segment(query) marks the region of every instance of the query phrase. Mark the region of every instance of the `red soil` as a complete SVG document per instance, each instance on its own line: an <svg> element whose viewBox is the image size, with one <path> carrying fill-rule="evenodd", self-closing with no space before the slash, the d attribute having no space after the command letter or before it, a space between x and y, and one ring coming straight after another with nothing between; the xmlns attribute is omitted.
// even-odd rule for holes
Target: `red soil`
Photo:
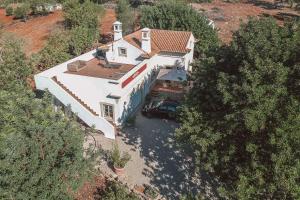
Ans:
<svg viewBox="0 0 300 200"><path fill-rule="evenodd" d="M45 16L36 17L32 18L25 22L18 20L14 20L12 16L6 16L5 9L0 9L0 22L3 26L3 31L6 32L13 33L17 36L22 38L25 42L24 47L28 56L39 51L43 48L51 32L60 26L64 20L62 11L58 11ZM112 25L116 20L116 15L114 9L107 9L104 16L101 20L100 28L101 30L101 34L108 35L106 34L112 33Z"/></svg>
<svg viewBox="0 0 300 200"><path fill-rule="evenodd" d="M85 182L83 185L75 195L75 199L78 200L87 200L102 199L97 196L97 192L98 192L104 189L106 184L106 180L105 177L101 176L97 176L93 178L93 180Z"/></svg>
<svg viewBox="0 0 300 200"><path fill-rule="evenodd" d="M3 26L13 23L13 17L11 16L6 16L6 13L4 9L0 9L0 25L5 25Z"/></svg>
<svg viewBox="0 0 300 200"><path fill-rule="evenodd" d="M106 35L110 33L112 33L112 26L113 24L116 20L116 14L114 9L106 9L104 17L101 20L100 18L101 27L100 25L100 30L102 35Z"/></svg>
<svg viewBox="0 0 300 200"><path fill-rule="evenodd" d="M216 26L219 31L218 31L220 39L225 43L229 43L232 38L232 32L236 31L240 27L240 23L248 21L248 17L258 17L264 15L269 15L273 16L277 18L279 24L283 24L283 20L282 15L297 15L297 13L289 8L286 7L282 8L273 8L274 3L272 0L247 2L246 1L242 1L238 3L227 3L220 0L214 0L212 3L192 4L193 7L200 10L204 10L210 19L214 20Z"/></svg>
<svg viewBox="0 0 300 200"><path fill-rule="evenodd" d="M6 32L13 33L17 36L22 38L25 42L24 46L27 55L31 55L32 53L36 53L43 48L48 38L50 33L60 25L63 21L63 15L61 11L54 12L46 16L36 17L32 18L25 22L18 20L14 20L10 17L5 16L5 12L2 8L0 11L0 23L4 24L3 30Z"/></svg>

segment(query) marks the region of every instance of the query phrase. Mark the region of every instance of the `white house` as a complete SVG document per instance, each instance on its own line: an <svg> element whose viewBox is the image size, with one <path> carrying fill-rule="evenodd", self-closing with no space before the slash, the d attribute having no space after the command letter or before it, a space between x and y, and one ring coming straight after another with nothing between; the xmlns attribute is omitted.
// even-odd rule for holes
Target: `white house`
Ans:
<svg viewBox="0 0 300 200"><path fill-rule="evenodd" d="M150 87L157 77L157 72L160 68L164 68L163 75L163 80L169 79L173 80L176 75L184 79L187 71L190 70L190 64L193 60L193 56L195 39L192 32L151 29L145 28L125 36L122 36L122 24L116 21L113 26L114 32L114 41L98 48L38 74L34 77L37 89L42 90L48 90L65 106L70 105L72 111L89 126L95 126L96 129L102 131L107 138L115 139L115 127L122 124L125 120L142 102L146 94L150 91ZM168 76L168 69L170 72Z"/></svg>

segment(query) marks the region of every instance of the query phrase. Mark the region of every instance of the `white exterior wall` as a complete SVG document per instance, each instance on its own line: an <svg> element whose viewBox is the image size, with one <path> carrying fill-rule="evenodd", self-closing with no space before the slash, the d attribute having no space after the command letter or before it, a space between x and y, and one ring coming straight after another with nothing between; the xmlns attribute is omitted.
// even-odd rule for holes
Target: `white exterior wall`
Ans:
<svg viewBox="0 0 300 200"><path fill-rule="evenodd" d="M192 70L191 66L188 65L191 64L193 61L194 48L195 44L195 39L193 35L192 34L189 40L187 45L187 49L191 49L190 52L185 55L185 68L186 66L185 70L190 71Z"/></svg>
<svg viewBox="0 0 300 200"><path fill-rule="evenodd" d="M114 88L116 91L116 85L108 83L110 81L107 79L103 79L85 76L76 75L64 73L57 76L58 80L77 96L85 103L91 107L96 113L100 115L101 114L100 103L100 102L104 102L112 104L115 104L115 100L107 98L105 97L114 91Z"/></svg>
<svg viewBox="0 0 300 200"><path fill-rule="evenodd" d="M122 39L112 43L114 44L112 45L110 45L109 50L106 54L107 59L109 62L113 62L129 64L137 65L140 61L136 60L143 52L139 49L135 47L124 40ZM127 49L127 57L121 56L119 56L119 47L122 47Z"/></svg>
<svg viewBox="0 0 300 200"><path fill-rule="evenodd" d="M88 125L92 127L93 126L95 126L95 129L102 131L106 137L111 139L115 139L115 129L108 121L101 117L93 115L92 113L83 106L75 99L60 86L49 77L42 76L38 75L37 75L34 77L37 89L44 90L48 89L47 90L58 99L66 106L70 105L73 112Z"/></svg>

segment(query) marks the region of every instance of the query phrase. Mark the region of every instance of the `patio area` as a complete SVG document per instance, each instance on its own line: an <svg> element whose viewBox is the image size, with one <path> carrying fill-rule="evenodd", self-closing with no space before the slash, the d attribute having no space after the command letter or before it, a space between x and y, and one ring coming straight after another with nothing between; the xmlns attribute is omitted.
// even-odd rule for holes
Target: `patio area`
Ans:
<svg viewBox="0 0 300 200"><path fill-rule="evenodd" d="M178 124L172 121L159 119L149 119L143 116L139 113L136 118L134 127L123 128L122 135L117 137L115 141L105 138L102 134L94 133L93 135L98 146L107 151L112 149L114 141L117 143L121 151L127 151L131 156L131 161L125 166L125 175L119 177L121 181L128 184L131 189L136 185L140 186L144 184L149 184L157 188L166 199L179 199L179 194L185 194L189 192L195 192L199 191L210 199L219 199L215 196L216 192L213 188L214 183L211 178L204 173L201 173L200 177L195 177L192 168L191 159L186 156L176 147L174 139L174 133ZM104 158L99 167L105 173L114 175L114 173Z"/></svg>

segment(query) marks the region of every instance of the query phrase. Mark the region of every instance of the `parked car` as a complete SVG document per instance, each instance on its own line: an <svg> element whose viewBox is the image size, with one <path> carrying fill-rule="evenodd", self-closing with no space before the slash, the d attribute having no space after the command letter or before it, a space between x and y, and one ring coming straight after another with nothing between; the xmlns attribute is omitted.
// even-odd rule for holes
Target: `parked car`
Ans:
<svg viewBox="0 0 300 200"><path fill-rule="evenodd" d="M172 119L176 119L177 115L177 109L180 104L176 101L170 100L153 100L145 104L142 110L142 114L148 117L154 117Z"/></svg>

